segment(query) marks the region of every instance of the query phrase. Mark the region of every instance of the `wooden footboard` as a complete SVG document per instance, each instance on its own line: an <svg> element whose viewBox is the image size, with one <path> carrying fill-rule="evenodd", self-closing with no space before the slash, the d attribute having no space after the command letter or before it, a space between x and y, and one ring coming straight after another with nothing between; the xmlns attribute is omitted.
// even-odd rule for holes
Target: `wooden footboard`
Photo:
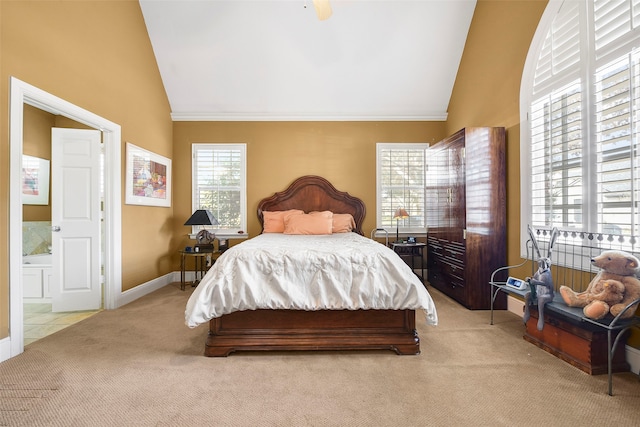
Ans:
<svg viewBox="0 0 640 427"><path fill-rule="evenodd" d="M286 310L256 310L232 313L210 321L209 333L205 347L205 356L227 356L234 351L315 350L362 350L381 349L392 350L401 355L414 355L420 353L420 342L415 326L415 310L332 310L310 311Z"/></svg>

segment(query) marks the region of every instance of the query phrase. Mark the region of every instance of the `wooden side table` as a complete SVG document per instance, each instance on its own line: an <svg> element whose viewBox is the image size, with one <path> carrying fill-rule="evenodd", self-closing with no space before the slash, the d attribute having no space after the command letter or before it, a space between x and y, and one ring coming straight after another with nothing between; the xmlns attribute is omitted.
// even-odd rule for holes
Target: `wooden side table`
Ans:
<svg viewBox="0 0 640 427"><path fill-rule="evenodd" d="M181 258L181 290L185 291L186 283L186 267L187 259L189 258L193 259L193 271L195 276L193 282L191 282L193 288L196 286L210 267L215 261L219 253L214 251L209 251L199 252L180 250ZM211 264L208 266L208 257L209 257Z"/></svg>
<svg viewBox="0 0 640 427"><path fill-rule="evenodd" d="M424 265L423 250L426 245L425 243L397 243L395 242L390 244L393 250L408 264L409 264L407 261L410 259L410 266L415 275L415 259L419 257L420 265L421 275L416 274L422 281L424 284Z"/></svg>

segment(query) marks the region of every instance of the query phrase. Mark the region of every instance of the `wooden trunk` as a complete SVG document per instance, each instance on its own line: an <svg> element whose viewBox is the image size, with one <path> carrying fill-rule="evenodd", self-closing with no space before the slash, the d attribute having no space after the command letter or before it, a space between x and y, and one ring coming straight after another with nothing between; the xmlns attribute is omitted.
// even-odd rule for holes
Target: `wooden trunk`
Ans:
<svg viewBox="0 0 640 427"><path fill-rule="evenodd" d="M607 374L608 370L607 341L607 331L583 322L579 323L573 323L568 319L562 318L556 313L549 310L545 311L545 324L542 331L537 330L538 312L535 307L531 307L531 317L526 324L524 339L530 342L581 370L591 375ZM615 351L612 367L613 372L621 372L630 371L625 359L625 340L621 338ZM612 341L615 340L615 331L612 335Z"/></svg>
<svg viewBox="0 0 640 427"><path fill-rule="evenodd" d="M289 310L257 310L232 313L210 321L209 335L206 341L205 356L226 356L235 351L242 350L362 350L381 349L392 350L401 355L414 355L420 353L420 343L415 327L415 310L329 310L311 311Z"/></svg>

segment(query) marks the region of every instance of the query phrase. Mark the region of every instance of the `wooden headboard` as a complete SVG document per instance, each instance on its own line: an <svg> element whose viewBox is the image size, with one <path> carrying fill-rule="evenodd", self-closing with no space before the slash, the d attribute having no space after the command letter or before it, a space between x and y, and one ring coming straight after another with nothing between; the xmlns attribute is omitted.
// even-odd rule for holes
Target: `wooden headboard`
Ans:
<svg viewBox="0 0 640 427"><path fill-rule="evenodd" d="M307 213L313 211L323 211L328 210L334 213L348 213L352 215L356 224L355 232L363 235L362 225L366 212L365 204L361 199L352 196L345 192L338 191L330 182L319 176L307 175L297 179L286 189L260 201L257 212L261 227L263 227L263 211L277 211L293 209L300 209Z"/></svg>

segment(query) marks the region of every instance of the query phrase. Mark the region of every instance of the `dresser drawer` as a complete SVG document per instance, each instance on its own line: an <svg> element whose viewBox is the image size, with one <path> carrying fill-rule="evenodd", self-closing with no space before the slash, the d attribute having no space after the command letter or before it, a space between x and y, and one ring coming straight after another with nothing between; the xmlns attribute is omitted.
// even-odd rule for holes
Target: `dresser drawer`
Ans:
<svg viewBox="0 0 640 427"><path fill-rule="evenodd" d="M451 262L456 262L458 265L463 266L465 265L465 249L460 247L451 245L444 249L444 256Z"/></svg>
<svg viewBox="0 0 640 427"><path fill-rule="evenodd" d="M437 287L441 291L450 297L454 299L464 305L466 300L466 291L464 286L462 282L456 278L445 274L444 274L440 276L440 280Z"/></svg>
<svg viewBox="0 0 640 427"><path fill-rule="evenodd" d="M448 259L441 259L440 262L442 269L443 273L444 273L451 277L451 279L456 281L461 287L464 280L464 270L465 270L463 265L458 263L447 258Z"/></svg>

